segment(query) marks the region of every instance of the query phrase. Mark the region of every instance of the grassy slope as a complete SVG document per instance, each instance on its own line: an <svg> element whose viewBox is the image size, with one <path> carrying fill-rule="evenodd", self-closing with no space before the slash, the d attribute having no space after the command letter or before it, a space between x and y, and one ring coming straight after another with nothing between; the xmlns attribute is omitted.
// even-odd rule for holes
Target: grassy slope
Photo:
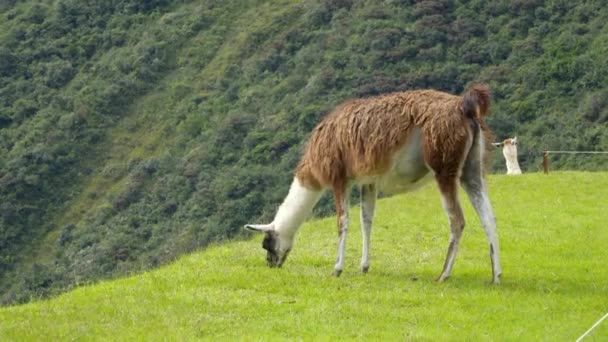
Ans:
<svg viewBox="0 0 608 342"><path fill-rule="evenodd" d="M579 129L576 122L592 108L602 115L602 97L606 38L605 9L592 2L560 14L563 3L548 4L545 20L533 9L515 13L534 2L490 4L471 2L454 3L454 11L432 28L424 22L424 11L397 1L379 3L356 1L350 10L336 8L352 1L251 0L247 1L172 1L170 6L128 18L130 29L114 25L126 38L124 43L101 48L85 63L75 68L76 77L56 92L74 100L69 107L96 103L110 86L125 78L138 80L133 71L120 71L125 64L137 69L145 51L159 49L163 67L148 85L127 99L124 113L99 126L101 141L78 155L75 170L83 170L71 187L57 187L69 200L57 201L58 210L47 208L43 225L23 225L32 230L8 228L11 233L25 235L23 246L14 245L14 269L0 279L0 297L11 292L24 297L32 293L61 291L79 281L114 276L165 262L180 254L232 233L230 227L239 227L244 217L270 212L288 179L304 138L317 118L342 99L413 87L432 87L455 92L471 81L489 81L496 94L495 110L490 120L498 139L514 133L520 136L520 163L529 170L537 170L540 146L552 149L568 149L582 136L599 150L606 146L601 121L587 123L593 129ZM13 133L24 151L42 143L56 120L69 118L71 109L52 110L54 117L45 124L41 114L30 118ZM133 186L134 169L150 161L162 165L146 182ZM579 161L608 159L552 155L552 167L579 167ZM483 28L472 36L454 29L456 19L480 21ZM149 196L138 196L127 209L114 210L118 200L138 191ZM0 36L11 32L14 23L4 11L0 17ZM231 194L242 190L231 181L248 175L245 196ZM26 14L38 1L19 1L15 7ZM463 58L476 51L485 60L478 62ZM95 114L87 128L104 121L102 114ZM233 138L230 123L246 127ZM176 214L164 214L167 203L175 203ZM219 198L214 206L202 204L201 198ZM117 250L132 251L126 261L117 256ZM32 278L49 278L29 290ZM116 13L109 22L127 20L125 14ZM451 41L451 33L464 34L461 41ZM28 56L39 46L22 46ZM589 162L589 168L602 169L604 164ZM51 14L59 1L47 2ZM240 141L244 137L241 147L221 142ZM32 67L34 75L47 66ZM44 168L30 170L35 177ZM74 237L61 243L63 234ZM87 24L73 30L85 32ZM34 272L35 266L42 266L43 272ZM495 160L503 160L498 149ZM40 39L46 47L51 40Z"/></svg>
<svg viewBox="0 0 608 342"><path fill-rule="evenodd" d="M520 177L492 176L489 181L499 224L503 263L503 284L489 287L490 268L484 233L466 202L465 213L469 222L452 278L442 285L434 282L442 264L448 236L446 223L434 185L417 192L382 200L379 206L373 238L373 255L370 273L364 276L357 273L360 250L359 225L354 218L349 238L347 264L344 274L338 280L329 276L334 260L336 235L333 218L315 221L304 226L297 238L297 245L284 269L269 269L264 265L259 238L212 247L205 251L185 257L165 268L124 279L83 287L54 299L0 310L0 340L97 338L102 339L159 339L169 336L179 339L219 337L223 338L316 337L419 339L572 340L579 336L608 310L608 270L604 265L608 259L606 222L608 218L605 201L608 196L608 173L559 172L550 175L530 174ZM588 340L600 340L608 335L608 324L602 323ZM350 215L355 218L359 213L355 207Z"/></svg>

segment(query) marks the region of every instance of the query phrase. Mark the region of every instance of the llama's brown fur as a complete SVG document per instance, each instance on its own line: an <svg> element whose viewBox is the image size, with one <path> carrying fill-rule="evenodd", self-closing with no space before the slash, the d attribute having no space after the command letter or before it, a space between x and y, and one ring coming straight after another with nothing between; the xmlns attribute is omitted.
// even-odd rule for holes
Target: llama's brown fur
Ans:
<svg viewBox="0 0 608 342"><path fill-rule="evenodd" d="M422 90L397 93L365 99L352 100L342 104L324 118L314 129L306 147L304 154L296 170L296 177L304 184L312 189L344 187L349 179L383 174L390 166L395 152L406 143L409 133L414 126L421 129L425 162L437 173L456 175L461 167L467 146L466 141L474 133L471 122L479 124L484 134L485 145L489 146L492 139L491 134L483 119L488 114L489 100L489 89L483 85L471 88L462 96L456 96L433 90Z"/></svg>

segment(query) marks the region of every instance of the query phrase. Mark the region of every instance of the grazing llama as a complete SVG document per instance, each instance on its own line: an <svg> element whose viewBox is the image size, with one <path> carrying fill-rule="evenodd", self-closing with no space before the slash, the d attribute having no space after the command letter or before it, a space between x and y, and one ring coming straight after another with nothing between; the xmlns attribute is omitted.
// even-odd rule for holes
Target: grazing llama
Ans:
<svg viewBox="0 0 608 342"><path fill-rule="evenodd" d="M513 137L515 138L510 138L505 140L501 143L495 144L499 146L503 145L503 154L505 158L506 162L507 170L507 175L518 175L522 174L521 170L518 163L517 156L517 137Z"/></svg>
<svg viewBox="0 0 608 342"><path fill-rule="evenodd" d="M378 191L397 193L409 191L419 186L431 174L438 184L444 209L449 219L451 233L445 263L437 281L443 281L450 276L457 254L465 222L458 194L458 183L463 186L480 219L488 239L494 283L500 283L499 245L494 215L483 177L483 166L487 148L491 143L491 133L483 120L488 113L490 97L487 86L479 85L466 90L463 96L456 96L433 90L417 90L349 101L340 105L320 122L312 132L286 198L279 208L272 223L263 225L255 224L244 225L246 229L264 233L263 248L267 250L267 262L270 267L281 267L292 248L296 232L309 215L325 189L333 191L336 206L338 229L338 253L333 275L338 276L342 273L345 257L345 246L349 223L348 211L351 185L357 183L361 190L361 224L363 236L361 270L364 274L369 270L370 236Z"/></svg>

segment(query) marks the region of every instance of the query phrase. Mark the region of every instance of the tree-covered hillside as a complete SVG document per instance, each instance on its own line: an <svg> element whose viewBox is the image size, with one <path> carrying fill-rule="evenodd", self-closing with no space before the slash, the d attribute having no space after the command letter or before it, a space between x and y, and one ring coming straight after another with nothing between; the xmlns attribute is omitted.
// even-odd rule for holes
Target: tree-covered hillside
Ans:
<svg viewBox="0 0 608 342"><path fill-rule="evenodd" d="M324 113L345 99L416 88L434 88L457 93L476 81L490 84L495 99L490 125L499 139L515 135L520 139L520 162L524 171L538 171L541 149L608 150L608 9L603 2L542 1L538 0L501 1L315 0L140 1L0 0L0 293L3 303L21 302L91 280L133 272L165 263L177 255L238 234L244 222L268 220L284 195L307 134ZM552 168L597 170L608 168L608 157L552 156ZM318 214L330 211L330 198L324 198ZM495 158L494 169L502 171L502 159Z"/></svg>

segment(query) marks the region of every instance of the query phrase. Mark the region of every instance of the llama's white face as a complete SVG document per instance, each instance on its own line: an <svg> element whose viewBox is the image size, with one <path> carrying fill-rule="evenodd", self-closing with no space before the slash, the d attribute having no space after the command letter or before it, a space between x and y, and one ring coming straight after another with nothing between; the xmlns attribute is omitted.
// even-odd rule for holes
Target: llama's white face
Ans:
<svg viewBox="0 0 608 342"><path fill-rule="evenodd" d="M513 137L515 138L510 138L503 141L503 145L508 146L510 145L515 146L517 145L517 137Z"/></svg>
<svg viewBox="0 0 608 342"><path fill-rule="evenodd" d="M264 233L264 237L262 246L267 252L266 260L269 267L281 267L286 260L292 246L292 241L289 239L285 239L280 236L278 232L274 230L271 223L271 225L245 225L245 229Z"/></svg>
<svg viewBox="0 0 608 342"><path fill-rule="evenodd" d="M517 158L517 137L513 138L507 139L503 142L503 155L504 155L506 159L510 159Z"/></svg>

